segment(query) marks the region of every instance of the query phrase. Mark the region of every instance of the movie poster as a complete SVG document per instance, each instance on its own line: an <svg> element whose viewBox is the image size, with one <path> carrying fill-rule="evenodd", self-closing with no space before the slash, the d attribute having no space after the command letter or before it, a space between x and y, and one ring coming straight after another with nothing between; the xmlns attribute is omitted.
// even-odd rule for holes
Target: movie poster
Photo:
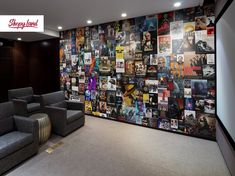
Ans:
<svg viewBox="0 0 235 176"><path fill-rule="evenodd" d="M182 39L172 39L172 53L176 54L180 54L184 53L184 40Z"/></svg>
<svg viewBox="0 0 235 176"><path fill-rule="evenodd" d="M150 16L146 16L146 21L145 19L147 31L156 31L157 29L157 15L148 15Z"/></svg>
<svg viewBox="0 0 235 176"><path fill-rule="evenodd" d="M170 22L173 22L174 14L173 12L170 12L166 13L158 14L158 35L166 35L170 34Z"/></svg>
<svg viewBox="0 0 235 176"><path fill-rule="evenodd" d="M211 114L215 114L215 100L211 99L205 99L204 112L207 113Z"/></svg>
<svg viewBox="0 0 235 176"><path fill-rule="evenodd" d="M194 78L201 78L202 76L202 66L201 61L199 56L194 53L196 52L185 52L184 57L184 75L185 77Z"/></svg>
<svg viewBox="0 0 235 176"><path fill-rule="evenodd" d="M91 101L85 101L85 113L90 114L92 113L92 105Z"/></svg>
<svg viewBox="0 0 235 176"><path fill-rule="evenodd" d="M146 75L147 67L143 62L144 61L135 61L135 70L136 76L145 76Z"/></svg>
<svg viewBox="0 0 235 176"><path fill-rule="evenodd" d="M205 98L207 95L207 80L198 80L195 79L191 80L192 96L198 98Z"/></svg>
<svg viewBox="0 0 235 176"><path fill-rule="evenodd" d="M184 52L193 51L195 51L195 23L189 22L188 23L184 23L184 44L183 46Z"/></svg>
<svg viewBox="0 0 235 176"><path fill-rule="evenodd" d="M196 53L214 53L214 35L209 35L207 34L207 30L202 30L200 31L196 31L195 34L195 41L196 49Z"/></svg>
<svg viewBox="0 0 235 176"><path fill-rule="evenodd" d="M110 61L107 56L102 56L100 62L99 69L99 73L102 75L110 75L111 71L111 66Z"/></svg>
<svg viewBox="0 0 235 176"><path fill-rule="evenodd" d="M208 79L216 77L215 76L215 65L203 65L202 69L203 71L203 78Z"/></svg>
<svg viewBox="0 0 235 176"><path fill-rule="evenodd" d="M107 105L111 106L115 106L116 100L116 92L114 91L107 91Z"/></svg>
<svg viewBox="0 0 235 176"><path fill-rule="evenodd" d="M166 53L172 53L171 38L171 36L169 35L165 36L167 35L163 36L159 36L158 39L158 52L159 54Z"/></svg>
<svg viewBox="0 0 235 176"><path fill-rule="evenodd" d="M126 70L125 74L128 75L135 75L135 64L134 60L126 60L125 63L125 70Z"/></svg>
<svg viewBox="0 0 235 176"><path fill-rule="evenodd" d="M155 54L156 50L157 40L156 34L156 31L145 31L147 32L143 32L142 48L144 52L154 52Z"/></svg>
<svg viewBox="0 0 235 176"><path fill-rule="evenodd" d="M183 21L174 21L176 22L171 22L170 25L170 35L172 38L173 39L183 39L183 31L184 33L183 26Z"/></svg>

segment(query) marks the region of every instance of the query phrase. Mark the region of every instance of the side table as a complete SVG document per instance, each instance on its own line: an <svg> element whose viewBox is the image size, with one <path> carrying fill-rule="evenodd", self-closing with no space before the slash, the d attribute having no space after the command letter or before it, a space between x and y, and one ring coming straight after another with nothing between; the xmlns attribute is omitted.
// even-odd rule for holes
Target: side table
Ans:
<svg viewBox="0 0 235 176"><path fill-rule="evenodd" d="M32 115L28 118L31 118L37 120L39 125L39 143L41 144L46 142L50 136L51 132L51 123L49 118L47 114L43 113L37 113Z"/></svg>

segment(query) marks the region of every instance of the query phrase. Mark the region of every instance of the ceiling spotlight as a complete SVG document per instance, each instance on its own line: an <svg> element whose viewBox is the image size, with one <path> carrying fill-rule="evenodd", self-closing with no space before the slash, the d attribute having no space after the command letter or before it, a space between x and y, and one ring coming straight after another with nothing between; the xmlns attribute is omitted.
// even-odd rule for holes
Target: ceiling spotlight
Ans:
<svg viewBox="0 0 235 176"><path fill-rule="evenodd" d="M23 39L21 38L17 38L18 41L21 41Z"/></svg>
<svg viewBox="0 0 235 176"><path fill-rule="evenodd" d="M87 24L91 24L93 22L91 20L87 20Z"/></svg>
<svg viewBox="0 0 235 176"><path fill-rule="evenodd" d="M62 30L62 26L58 26L58 30Z"/></svg>
<svg viewBox="0 0 235 176"><path fill-rule="evenodd" d="M122 13L121 15L122 17L126 17L128 15L126 13Z"/></svg>
<svg viewBox="0 0 235 176"><path fill-rule="evenodd" d="M175 4L174 2L174 7L180 7L181 6L181 2L176 2Z"/></svg>

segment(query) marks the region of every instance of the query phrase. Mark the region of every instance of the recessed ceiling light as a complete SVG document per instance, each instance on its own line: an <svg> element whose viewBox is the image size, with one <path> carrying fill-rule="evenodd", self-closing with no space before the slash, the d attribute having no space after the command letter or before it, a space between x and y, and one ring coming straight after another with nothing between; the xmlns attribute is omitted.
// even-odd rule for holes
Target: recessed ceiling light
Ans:
<svg viewBox="0 0 235 176"><path fill-rule="evenodd" d="M121 15L122 17L126 17L128 15L126 13L122 13Z"/></svg>
<svg viewBox="0 0 235 176"><path fill-rule="evenodd" d="M61 30L62 30L62 26L58 26L58 29Z"/></svg>
<svg viewBox="0 0 235 176"><path fill-rule="evenodd" d="M174 7L180 7L181 6L181 2L176 2L175 4L174 2Z"/></svg>
<svg viewBox="0 0 235 176"><path fill-rule="evenodd" d="M93 22L91 20L87 20L87 24L91 24Z"/></svg>
<svg viewBox="0 0 235 176"><path fill-rule="evenodd" d="M21 38L17 38L18 41L21 41L23 39Z"/></svg>

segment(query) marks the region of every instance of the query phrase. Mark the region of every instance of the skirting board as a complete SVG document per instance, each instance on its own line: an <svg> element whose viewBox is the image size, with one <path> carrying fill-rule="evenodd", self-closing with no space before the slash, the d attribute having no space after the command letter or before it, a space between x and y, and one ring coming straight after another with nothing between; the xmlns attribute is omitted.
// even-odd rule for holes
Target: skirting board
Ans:
<svg viewBox="0 0 235 176"><path fill-rule="evenodd" d="M232 146L219 123L217 120L216 127L216 136L217 142L221 151L222 154L224 158L228 168L232 176L235 176L235 151Z"/></svg>

